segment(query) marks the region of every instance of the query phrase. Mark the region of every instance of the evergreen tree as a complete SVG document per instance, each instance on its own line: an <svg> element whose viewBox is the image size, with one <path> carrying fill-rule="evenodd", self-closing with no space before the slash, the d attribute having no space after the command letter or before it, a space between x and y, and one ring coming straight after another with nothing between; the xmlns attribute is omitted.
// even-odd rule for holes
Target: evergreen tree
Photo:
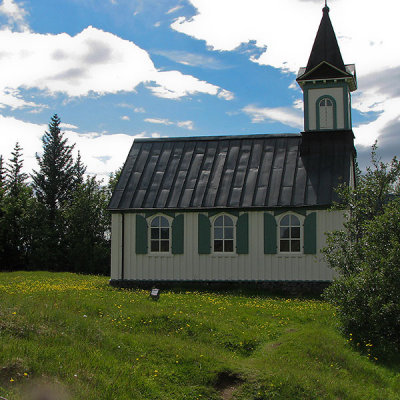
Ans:
<svg viewBox="0 0 400 400"><path fill-rule="evenodd" d="M110 173L109 177L108 188L108 189L110 193L110 197L115 189L120 177L122 172L123 166L121 166L121 167L114 172L115 173Z"/></svg>
<svg viewBox="0 0 400 400"><path fill-rule="evenodd" d="M0 156L0 217L1 215L1 206L4 195L5 187L5 176L6 172L4 166L3 160L3 156L1 154Z"/></svg>
<svg viewBox="0 0 400 400"><path fill-rule="evenodd" d="M77 185L81 185L84 181L84 175L86 171L87 168L86 167L82 162L80 152L78 149L78 154L77 159L74 166L75 169L76 181L75 181Z"/></svg>
<svg viewBox="0 0 400 400"><path fill-rule="evenodd" d="M21 171L23 167L22 150L17 141L12 156L7 165L4 183L4 196L1 203L1 223L0 234L2 246L0 263L3 268L13 269L25 266L30 249L29 245L30 239L30 221L31 209L33 204L32 191L29 187L26 182L28 175Z"/></svg>
<svg viewBox="0 0 400 400"><path fill-rule="evenodd" d="M70 201L71 197L76 181L76 166L73 159L72 152L74 145L68 145L66 139L60 129L61 119L55 114L51 119L48 132L46 131L42 139L43 147L43 156L36 155L37 161L40 167L40 171L33 171L32 179L37 198L48 209L51 222L54 222L56 211L60 209L66 202Z"/></svg>
<svg viewBox="0 0 400 400"><path fill-rule="evenodd" d="M67 246L67 253L71 268L74 272L97 273L109 274L110 242L110 222L107 207L109 200L107 189L98 182L95 177L87 177L84 183L78 186L76 189L70 206L64 210L64 218L66 222L66 233L65 238Z"/></svg>
<svg viewBox="0 0 400 400"><path fill-rule="evenodd" d="M0 156L0 267L4 266L3 265L5 246L5 240L4 233L5 235L4 216L4 212L3 210L4 206L3 202L5 190L4 185L5 187L5 170L3 162L3 158L1 154Z"/></svg>
<svg viewBox="0 0 400 400"><path fill-rule="evenodd" d="M0 188L3 188L5 179L5 172L3 160L3 156L1 154L0 156Z"/></svg>
<svg viewBox="0 0 400 400"><path fill-rule="evenodd" d="M62 215L62 209L69 205L73 196L73 193L77 185L77 166L73 159L72 152L74 145L69 145L60 128L61 119L55 114L51 119L48 132L46 131L42 139L43 147L43 156L36 155L37 160L40 168L39 171L33 171L32 177L34 190L38 200L41 205L40 213L43 219L40 237L37 237L36 249L40 255L35 257L41 260L42 265L52 269L66 269L66 253L64 237L65 225ZM79 160L79 174L83 170Z"/></svg>
<svg viewBox="0 0 400 400"><path fill-rule="evenodd" d="M8 194L13 197L18 197L19 192L25 187L25 182L29 176L27 174L22 172L23 165L22 154L22 149L17 141L13 152L11 153L12 157L7 165L5 178L7 190Z"/></svg>

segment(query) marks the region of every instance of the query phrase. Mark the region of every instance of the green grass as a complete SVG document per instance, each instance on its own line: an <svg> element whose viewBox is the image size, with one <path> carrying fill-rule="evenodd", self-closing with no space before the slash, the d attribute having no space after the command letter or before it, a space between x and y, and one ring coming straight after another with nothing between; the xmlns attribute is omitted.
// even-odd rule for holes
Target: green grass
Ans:
<svg viewBox="0 0 400 400"><path fill-rule="evenodd" d="M244 400L287 399L400 399L400 365L385 366L352 349L338 331L333 309L324 301L248 295L237 293L163 292L158 303L149 299L147 290L120 290L109 287L107 278L69 274L16 272L0 274L0 396L13 400L21 399L23 391L32 385L54 385L67 390L73 399L97 400L110 399L171 400L222 399L218 378L224 375L241 380L231 398Z"/></svg>

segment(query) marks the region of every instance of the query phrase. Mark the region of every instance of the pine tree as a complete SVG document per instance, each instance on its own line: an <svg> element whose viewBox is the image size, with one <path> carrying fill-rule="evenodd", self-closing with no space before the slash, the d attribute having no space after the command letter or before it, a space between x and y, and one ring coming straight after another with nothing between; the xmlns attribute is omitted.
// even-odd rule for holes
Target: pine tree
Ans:
<svg viewBox="0 0 400 400"><path fill-rule="evenodd" d="M76 177L75 164L73 159L72 152L74 145L67 145L67 138L64 138L60 128L61 119L55 114L51 119L48 132L46 131L42 139L43 147L43 155L40 157L37 153L36 156L40 169L39 171L34 171L32 176L34 189L39 202L45 205L49 212L50 222L54 222L56 211L60 209L64 204L70 200L76 183Z"/></svg>
<svg viewBox="0 0 400 400"><path fill-rule="evenodd" d="M4 193L5 179L5 170L3 161L3 157L4 156L0 155L0 202L2 201ZM0 214L1 212L1 203L0 205Z"/></svg>
<svg viewBox="0 0 400 400"><path fill-rule="evenodd" d="M68 248L68 257L70 264L71 270L75 272L92 273L109 273L110 243L109 244L110 232L110 217L107 211L107 207L109 200L107 189L94 177L87 177L85 181L75 190L73 200L70 206L66 208L63 215L66 221L66 233L65 238Z"/></svg>
<svg viewBox="0 0 400 400"><path fill-rule="evenodd" d="M31 211L33 203L32 191L26 183L28 176L22 171L23 167L22 149L17 141L13 152L4 173L0 175L5 175L4 184L4 195L1 206L1 225L0 234L2 247L0 252L1 256L0 264L8 269L19 268L26 265L27 257L29 252L30 232L31 225L30 222Z"/></svg>
<svg viewBox="0 0 400 400"><path fill-rule="evenodd" d="M13 152L11 153L12 157L7 165L5 177L5 180L7 191L11 197L17 197L19 193L22 189L26 180L27 180L28 176L27 174L22 172L23 165L22 154L22 149L17 141Z"/></svg>
<svg viewBox="0 0 400 400"><path fill-rule="evenodd" d="M80 152L78 149L78 154L77 159L74 166L75 170L76 179L76 183L77 185L81 185L84 181L84 175L86 171L87 167L83 164L81 158Z"/></svg>
<svg viewBox="0 0 400 400"><path fill-rule="evenodd" d="M41 210L43 222L41 229L41 237L35 246L42 255L36 258L41 260L42 266L57 270L66 269L67 258L64 238L65 222L62 216L62 210L69 206L73 197L73 193L77 186L77 166L73 159L72 152L75 145L69 145L60 128L61 119L55 114L51 119L48 132L46 131L42 139L43 147L43 152L42 156L36 155L37 161L40 167L39 171L33 171L32 177L34 190L37 198L41 206Z"/></svg>

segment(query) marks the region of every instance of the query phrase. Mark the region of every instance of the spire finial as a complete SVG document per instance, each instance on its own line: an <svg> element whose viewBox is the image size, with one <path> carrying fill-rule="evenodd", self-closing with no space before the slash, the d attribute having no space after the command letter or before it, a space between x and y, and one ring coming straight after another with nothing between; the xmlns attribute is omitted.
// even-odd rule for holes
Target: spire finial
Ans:
<svg viewBox="0 0 400 400"><path fill-rule="evenodd" d="M325 5L323 9L323 12L329 12L330 10L327 4L327 0L325 0Z"/></svg>

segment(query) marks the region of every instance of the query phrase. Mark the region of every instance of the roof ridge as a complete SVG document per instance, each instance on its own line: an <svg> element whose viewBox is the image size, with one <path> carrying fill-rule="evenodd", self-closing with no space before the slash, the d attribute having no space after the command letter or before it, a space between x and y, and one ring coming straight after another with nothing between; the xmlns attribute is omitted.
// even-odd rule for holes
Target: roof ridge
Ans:
<svg viewBox="0 0 400 400"><path fill-rule="evenodd" d="M191 141L204 140L208 141L221 140L234 140L249 139L253 138L255 139L259 138L290 137L300 137L302 133L284 133L280 134L257 134L241 135L243 134L235 135L229 135L207 136L202 136L180 137L171 137L155 138L145 137L135 138L133 142L139 142L141 143L146 142L150 142L152 143L160 141Z"/></svg>

